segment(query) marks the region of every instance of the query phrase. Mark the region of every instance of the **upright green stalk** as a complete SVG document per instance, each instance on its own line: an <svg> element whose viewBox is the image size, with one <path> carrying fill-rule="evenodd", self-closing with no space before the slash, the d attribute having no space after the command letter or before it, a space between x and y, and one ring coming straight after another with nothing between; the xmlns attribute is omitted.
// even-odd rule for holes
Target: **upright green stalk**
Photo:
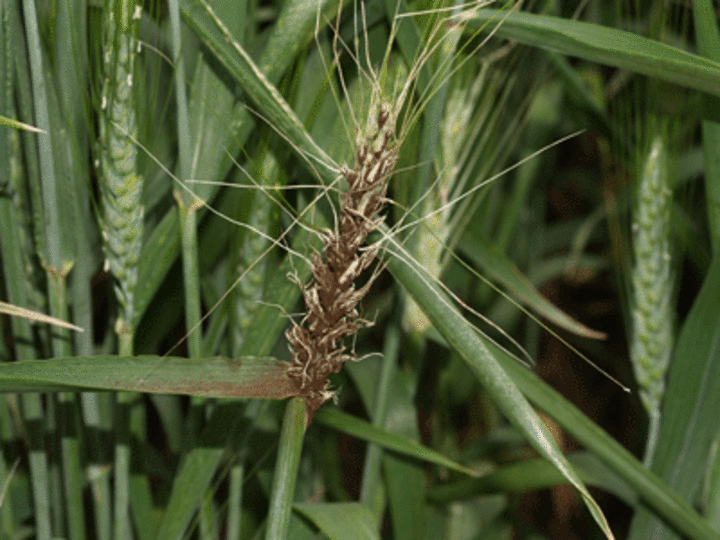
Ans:
<svg viewBox="0 0 720 540"><path fill-rule="evenodd" d="M73 224L71 228L75 262L69 288L73 322L86 331L73 333L76 354L80 356L92 356L94 352L93 333L93 306L91 286L92 275L96 270L96 229L88 226L94 219L88 195L90 165L87 158L90 147L89 120L90 96L86 89L89 82L88 33L77 29L88 29L88 0L68 0L58 3L55 22L56 62L54 72L63 119L63 133L67 133L68 137L55 137L67 150L68 161L66 178L74 187L75 211L70 213ZM93 513L97 540L110 540L111 522L110 470L106 445L99 435L103 430L110 431L111 417L104 411L110 411L110 403L115 397L108 393L83 392L80 396L80 402L76 407L81 407L82 414L68 415L68 419L82 418L87 436L84 445L79 444L79 433L74 422L67 421L62 443L69 453L79 454L82 446L88 447L89 463L75 471L76 483L81 486L86 477L90 480L94 506ZM84 524L85 506L83 497L66 497L71 505L75 506L76 522ZM61 400L71 395L61 393Z"/></svg>
<svg viewBox="0 0 720 540"><path fill-rule="evenodd" d="M14 65L12 41L13 34L8 6L3 3L0 7L0 116L14 119L16 115L14 104ZM11 171L11 160L13 156L11 139L18 137L17 130L7 129L4 125L0 130L0 211L6 225L0 233L0 241L13 240L11 237L7 237L8 229L14 226L14 221L12 217L12 190L10 181ZM16 277L19 285L21 272ZM8 286L12 288L12 281ZM0 247L6 246L0 243Z"/></svg>
<svg viewBox="0 0 720 540"><path fill-rule="evenodd" d="M245 467L241 460L240 462L232 466L230 472L228 504L227 531L227 538L239 538L241 533L242 519L243 487L243 483L245 479Z"/></svg>
<svg viewBox="0 0 720 540"><path fill-rule="evenodd" d="M95 270L94 231L88 224L92 222L88 192L89 179L87 118L89 97L86 90L88 82L87 45L85 32L77 32L87 27L87 4L85 0L69 0L59 4L54 22L54 46L55 62L51 88L57 88L57 97L49 102L54 107L51 122L59 182L64 197L59 196L62 228L67 252L72 253L73 269L67 290L67 299L64 303L66 313L68 304L73 308L71 314L73 321L86 331L74 333L72 343L69 339L64 342L63 355L69 353L74 341L76 355L91 355L93 351L91 277ZM67 508L68 536L74 538L85 538L86 515L82 491L86 478L84 469L81 465L81 423L80 406L97 402L97 394L86 393L82 396L65 392L57 395L63 467L64 500ZM95 459L99 459L100 451L97 440L90 444Z"/></svg>
<svg viewBox="0 0 720 540"><path fill-rule="evenodd" d="M651 465L658 439L661 418L660 408L665 386L665 379L674 344L673 331L673 276L670 251L670 212L672 199L668 184L668 170L667 147L663 135L659 134L652 141L637 188L635 215L633 219L633 238L634 264L632 277L634 304L632 313L633 331L630 347L631 358L640 389L640 397L649 417L648 435L644 461L646 466Z"/></svg>
<svg viewBox="0 0 720 540"><path fill-rule="evenodd" d="M0 133L0 224L0 252L15 255L0 257L8 302L21 306L30 306L29 293L33 288L25 271L29 267L24 264L30 257L33 249L30 240L31 232L23 228L21 218L28 214L19 194L27 192L26 177L22 168L22 153L20 149L20 133L3 127ZM23 394L20 401L27 428L28 458L32 494L35 534L37 540L48 540L52 537L48 486L48 467L42 430L43 420L41 396L37 393ZM0 114L10 118L17 118L17 112L14 106L15 66L14 56L18 48L22 54L25 48L15 46L14 25L18 20L14 11L18 6L3 2L0 6L0 35L2 39L0 54ZM10 320L16 361L36 358L33 346L33 335L29 320L14 317ZM12 503L6 498L0 519L2 526L1 534L11 537L13 532L18 532L13 521ZM9 419L10 413L4 403L1 420ZM3 425L3 430L10 428L12 423L8 422ZM2 441L6 442L4 431Z"/></svg>
<svg viewBox="0 0 720 540"><path fill-rule="evenodd" d="M34 200L35 214L43 217L38 221L41 234L36 235L38 253L47 277L50 314L66 321L69 317L67 290L67 277L74 264L73 245L70 235L72 228L67 225L74 214L73 190L66 190L57 180L65 178L66 145L69 141L60 137L54 138L47 134L38 138L41 197ZM77 538L85 538L85 525L81 500L80 465L75 394L62 393L47 402L45 417L51 423L56 407L60 412L58 428L50 442L58 463L63 465L62 481L59 468L51 465L50 474L50 490L57 502L52 508L55 513L55 534ZM62 133L64 127L52 77L48 76L44 44L40 38L38 15L33 0L25 0L23 4L29 56L35 117L35 123L48 133ZM68 330L57 330L52 333L51 345L53 356L68 356L72 354L71 339Z"/></svg>
<svg viewBox="0 0 720 540"><path fill-rule="evenodd" d="M132 139L137 133L133 86L135 57L137 53L137 41L135 35L135 21L141 16L141 8L131 0L107 0L105 4L104 49L103 55L105 74L102 92L102 108L99 121L100 129L99 170L103 212L102 224L107 266L116 280L115 292L120 307L115 329L119 337L119 351L121 355L132 355L134 330L132 326L134 307L134 293L137 281L137 268L141 246L143 227L143 209L141 205L142 179L137 173L137 149ZM130 539L129 490L130 438L130 394L119 394L117 399L115 465L115 492L114 527L116 540Z"/></svg>
<svg viewBox="0 0 720 540"><path fill-rule="evenodd" d="M188 353L191 358L199 358L202 354L202 335L200 325L201 317L200 276L198 256L197 213L202 207L202 202L186 191L176 185L172 191L177 204L180 230L186 331ZM170 0L169 5L173 51L175 66L174 78L177 107L178 153L178 164L177 175L184 183L195 171L191 172L190 157L192 153L192 142L185 85L186 77L184 66L180 20L180 10L177 0ZM204 399L193 397L192 404L185 432L185 443L187 447L194 447L196 435L200 432L204 409ZM198 72L203 69L201 61L197 68Z"/></svg>
<svg viewBox="0 0 720 540"><path fill-rule="evenodd" d="M303 444L305 429L305 402L303 398L297 397L288 401L280 435L280 442L272 484L270 506L266 527L265 540L284 540L287 536L288 527L293 503L299 463Z"/></svg>
<svg viewBox="0 0 720 540"><path fill-rule="evenodd" d="M185 301L186 328L189 334L187 338L190 357L199 357L202 353L202 338L199 326L201 317L197 228L197 211L202 205L188 193L176 187L174 193L178 206L180 221ZM169 5L175 66L175 91L177 106L179 152L178 161L178 176L183 182L189 178L190 172L191 137L185 88L186 80L182 50L179 7L177 0L172 0Z"/></svg>

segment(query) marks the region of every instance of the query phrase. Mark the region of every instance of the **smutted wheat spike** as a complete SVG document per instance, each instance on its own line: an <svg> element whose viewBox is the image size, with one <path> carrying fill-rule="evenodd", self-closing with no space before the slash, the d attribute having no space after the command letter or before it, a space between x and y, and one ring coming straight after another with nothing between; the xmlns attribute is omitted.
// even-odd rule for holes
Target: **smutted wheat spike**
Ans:
<svg viewBox="0 0 720 540"><path fill-rule="evenodd" d="M308 422L324 402L333 397L327 378L331 373L338 372L344 362L355 359L354 353L346 349L344 339L353 335L366 324L359 316L357 305L369 289L372 280L359 289L355 288L354 282L376 257L378 246L361 249L368 235L379 227L384 218L376 217L384 204L388 178L397 160L394 137L394 118L390 105L384 103L370 112L366 134L358 136L355 168L351 169L344 167L341 172L348 185L348 192L341 194L339 224L335 230L325 230L320 235L325 248L325 254L315 253L312 258L312 281L306 285L298 283L302 290L307 313L300 324L294 323L286 333L292 353L292 364L287 373L298 385L300 395L305 396Z"/></svg>

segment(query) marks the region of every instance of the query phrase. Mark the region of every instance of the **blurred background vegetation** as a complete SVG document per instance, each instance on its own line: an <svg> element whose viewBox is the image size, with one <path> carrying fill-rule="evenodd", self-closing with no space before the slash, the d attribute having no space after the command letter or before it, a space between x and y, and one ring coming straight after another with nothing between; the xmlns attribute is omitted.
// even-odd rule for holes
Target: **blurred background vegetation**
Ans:
<svg viewBox="0 0 720 540"><path fill-rule="evenodd" d="M77 324L82 333L3 316L0 349L0 535L4 538L336 538L600 538L604 533L593 520L591 494L618 538L720 538L720 459L717 454L720 371L720 260L720 171L718 6L709 1L539 1L513 5L382 1L69 1L1 0L0 116L42 128L45 134L0 127L0 299ZM250 382L214 357L289 357L282 332L303 307L289 272L309 280L307 260L320 245L312 231L332 225L338 165L353 165L356 130L364 125L373 89L371 67L390 101L409 77L415 91L399 113L400 161L390 187L387 221L402 249L386 244L391 272L381 273L362 305L363 316L375 323L351 344L359 359L333 378L339 401L322 409L307 430L292 430L295 401L219 397L221 384L239 376L239 396L250 396ZM545 451L524 398L501 399L503 376L532 403L558 446ZM481 343L458 344L452 331L473 324L506 351ZM440 314L445 292L454 294L469 311ZM423 273L405 274L396 263L410 254ZM278 373L260 372L268 397ZM561 473L538 452L561 468L566 453L575 473ZM591 488L585 501L568 482ZM487 362L477 361L473 351L488 346Z"/></svg>

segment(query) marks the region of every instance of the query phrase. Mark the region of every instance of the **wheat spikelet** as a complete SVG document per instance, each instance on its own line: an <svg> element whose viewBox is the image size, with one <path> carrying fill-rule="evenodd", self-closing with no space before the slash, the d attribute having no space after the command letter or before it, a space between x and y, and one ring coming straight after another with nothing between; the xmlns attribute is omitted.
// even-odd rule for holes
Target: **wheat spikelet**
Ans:
<svg viewBox="0 0 720 540"><path fill-rule="evenodd" d="M130 332L130 326L134 311L134 298L142 240L144 212L141 203L143 180L137 173L137 147L128 135L136 135L137 127L132 84L135 58L137 53L137 41L133 31L141 13L136 9L134 16L124 12L120 21L115 20L116 13L110 9L105 20L105 63L106 77L103 86L100 126L98 169L104 214L101 224L103 233L107 267L116 279L115 293L120 305L120 312L116 330L119 334Z"/></svg>
<svg viewBox="0 0 720 540"><path fill-rule="evenodd" d="M306 417L309 422L316 410L334 395L329 389L328 376L340 370L343 363L356 357L345 348L344 339L353 335L367 323L360 319L357 305L367 292L372 280L359 289L355 288L354 282L376 257L379 248L375 246L360 250L369 234L378 229L385 218L377 216L384 204L388 178L398 158L394 142L395 117L389 104L382 103L371 109L365 136L358 135L356 166L352 169L343 166L341 172L348 185L348 192L341 194L339 223L334 230L326 230L320 234L325 250L324 256L319 253L313 254L311 264L313 280L307 285L298 284L302 290L307 314L299 324L294 323L286 333L292 355L292 364L287 373L296 383L300 394L306 397Z"/></svg>
<svg viewBox="0 0 720 540"><path fill-rule="evenodd" d="M633 270L633 288L634 306L632 314L633 332L630 348L631 358L638 383L640 399L649 416L649 431L645 459L646 464L651 464L657 442L661 417L660 408L665 389L665 379L670 362L674 343L673 318L673 302L674 278L672 269L670 223L672 194L668 188L668 160L667 145L661 134L653 140L645 162L638 189L633 231L633 243L635 263Z"/></svg>

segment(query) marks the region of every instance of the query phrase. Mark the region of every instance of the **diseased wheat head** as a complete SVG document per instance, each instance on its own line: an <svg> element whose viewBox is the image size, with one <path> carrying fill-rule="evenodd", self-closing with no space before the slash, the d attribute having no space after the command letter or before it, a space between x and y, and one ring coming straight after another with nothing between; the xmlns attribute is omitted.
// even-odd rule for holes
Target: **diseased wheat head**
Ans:
<svg viewBox="0 0 720 540"><path fill-rule="evenodd" d="M361 249L369 234L379 228L385 218L378 215L384 204L388 181L397 160L397 154L394 143L394 117L389 103L381 103L368 120L374 125L367 139L358 141L355 168L343 167L341 172L348 185L348 191L341 194L339 224L336 230L327 229L320 234L326 252L313 254L311 264L313 277L309 285L298 284L302 289L307 314L299 324L294 322L286 334L292 354L292 364L287 373L298 385L300 395L306 396L307 419L311 419L315 411L335 394L329 390L328 376L340 370L344 362L355 359L354 352L348 350L343 341L368 323L360 318L357 305L371 287L372 280L356 290L354 282L373 262L379 249L377 245Z"/></svg>
<svg viewBox="0 0 720 540"><path fill-rule="evenodd" d="M287 375L297 384L299 395L306 397L306 418L309 422L313 415L325 402L334 397L327 379L330 374L338 372L346 361L355 359L354 351L348 349L344 341L369 323L360 318L358 304L368 291L377 273L363 286L356 288L355 281L375 260L381 245L364 246L369 234L379 229L384 220L380 213L386 200L387 186L398 158L398 151L413 124L417 121L430 96L436 91L451 71L450 64L442 62L433 77L424 71L425 65L446 39L457 40L461 31L456 15L437 19L424 35L425 41L418 51L415 62L395 80L388 70L391 47L387 48L377 71L368 57L361 63L360 56L341 44L360 69L362 79L371 86L366 125L361 125L348 99L356 135L354 168L340 167L340 174L347 181L348 191L340 196L338 217L334 230L327 229L320 233L325 253L314 253L311 262L312 278L308 285L291 276L302 290L306 313L300 322L293 321L286 334L293 361ZM339 65L338 31L335 27L333 67ZM341 71L339 77L344 93L349 94ZM397 27L395 23L388 43L393 43ZM365 33L365 52L369 50L368 37ZM365 13L361 2L361 17L364 23ZM402 19L396 15L396 23Z"/></svg>

